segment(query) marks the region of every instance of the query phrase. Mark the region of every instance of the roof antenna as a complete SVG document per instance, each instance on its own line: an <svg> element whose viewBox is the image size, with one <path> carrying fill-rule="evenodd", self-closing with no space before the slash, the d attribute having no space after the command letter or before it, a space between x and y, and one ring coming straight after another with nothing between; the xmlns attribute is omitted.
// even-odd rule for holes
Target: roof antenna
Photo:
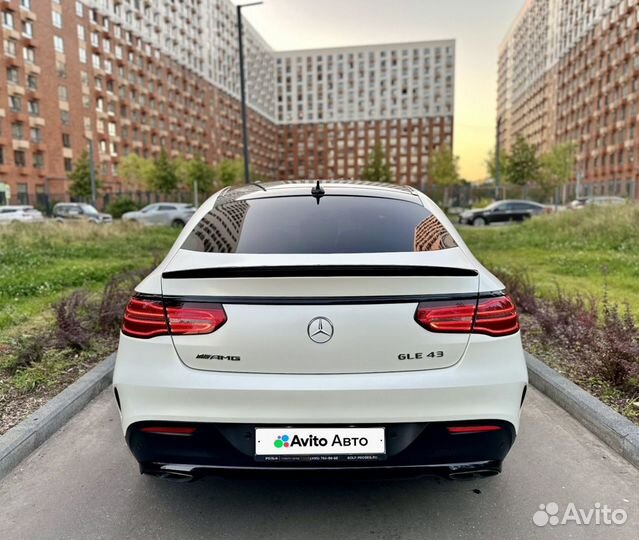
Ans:
<svg viewBox="0 0 639 540"><path fill-rule="evenodd" d="M325 194L325 190L321 187L320 182L321 181L317 180L316 186L312 188L311 193L312 196L316 198L318 206L320 204L320 200Z"/></svg>

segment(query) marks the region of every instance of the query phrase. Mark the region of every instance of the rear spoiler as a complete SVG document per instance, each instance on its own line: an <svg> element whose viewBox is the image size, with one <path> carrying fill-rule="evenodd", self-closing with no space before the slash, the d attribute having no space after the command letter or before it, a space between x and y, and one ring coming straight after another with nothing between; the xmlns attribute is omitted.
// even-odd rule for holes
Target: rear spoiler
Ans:
<svg viewBox="0 0 639 540"><path fill-rule="evenodd" d="M300 266L271 266L249 267L221 267L179 270L163 272L162 279L193 279L216 278L220 279L233 278L269 278L292 277L473 277L478 276L478 272L472 269L448 267L430 266L371 265L304 265Z"/></svg>

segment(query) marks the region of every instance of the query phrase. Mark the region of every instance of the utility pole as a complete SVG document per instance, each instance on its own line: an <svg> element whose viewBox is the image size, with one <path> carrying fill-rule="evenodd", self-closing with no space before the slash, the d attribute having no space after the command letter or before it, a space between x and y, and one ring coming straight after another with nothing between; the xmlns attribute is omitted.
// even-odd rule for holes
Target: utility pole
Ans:
<svg viewBox="0 0 639 540"><path fill-rule="evenodd" d="M499 200L500 177L501 175L501 160L500 133L502 120L502 116L499 116L497 120L496 144L495 157L495 196L494 194L495 200Z"/></svg>
<svg viewBox="0 0 639 540"><path fill-rule="evenodd" d="M576 199L580 198L581 194L581 186L584 176L585 176L582 168L581 167L577 169L576 176L576 190L575 197Z"/></svg>
<svg viewBox="0 0 639 540"><path fill-rule="evenodd" d="M243 146L245 184L250 183L249 142L247 119L246 88L244 58L243 31L242 8L263 4L262 1L253 3L236 5L237 17L238 40L239 50L240 76L241 96L241 110L242 124Z"/></svg>
<svg viewBox="0 0 639 540"><path fill-rule="evenodd" d="M97 200L96 175L94 155L93 143L92 139L87 138L88 145L89 163L90 172L91 194L91 203L95 208Z"/></svg>

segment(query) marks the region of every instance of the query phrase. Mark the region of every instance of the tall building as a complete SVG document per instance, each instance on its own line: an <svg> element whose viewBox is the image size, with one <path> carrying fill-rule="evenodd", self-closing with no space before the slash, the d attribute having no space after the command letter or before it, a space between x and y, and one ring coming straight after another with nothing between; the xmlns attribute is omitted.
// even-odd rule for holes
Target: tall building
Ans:
<svg viewBox="0 0 639 540"><path fill-rule="evenodd" d="M639 137L636 130L639 116L639 0L527 0L504 40L499 51L497 112L502 143L508 150L518 136L522 136L541 152L547 152L555 143L574 142L577 149L576 179L569 187L567 195L618 195L639 198Z"/></svg>
<svg viewBox="0 0 639 540"><path fill-rule="evenodd" d="M38 203L40 199L61 200L68 197L68 175L78 157L92 144L106 195L141 189L118 176L118 163L131 152L153 159L163 148L174 156L193 157L200 154L212 163L241 156L242 148L236 14L231 0L5 0L1 2L4 69L0 68L0 202ZM455 41L440 41L300 51L274 51L249 23L245 25L245 35L251 159L257 177L266 179L321 178L357 178L373 146L379 142L387 152L398 182L423 186L427 180L427 157L442 144L453 145Z"/></svg>

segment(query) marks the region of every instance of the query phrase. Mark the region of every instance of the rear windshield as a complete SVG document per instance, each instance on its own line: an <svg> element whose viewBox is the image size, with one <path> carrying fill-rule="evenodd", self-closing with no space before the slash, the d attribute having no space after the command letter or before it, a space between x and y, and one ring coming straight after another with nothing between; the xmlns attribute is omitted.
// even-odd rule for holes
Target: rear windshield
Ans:
<svg viewBox="0 0 639 540"><path fill-rule="evenodd" d="M455 242L436 217L420 204L395 199L352 196L324 196L318 205L315 198L308 196L290 196L231 201L216 205L195 227L183 245L183 249L202 252L264 254L309 254L431 251L455 247Z"/></svg>

